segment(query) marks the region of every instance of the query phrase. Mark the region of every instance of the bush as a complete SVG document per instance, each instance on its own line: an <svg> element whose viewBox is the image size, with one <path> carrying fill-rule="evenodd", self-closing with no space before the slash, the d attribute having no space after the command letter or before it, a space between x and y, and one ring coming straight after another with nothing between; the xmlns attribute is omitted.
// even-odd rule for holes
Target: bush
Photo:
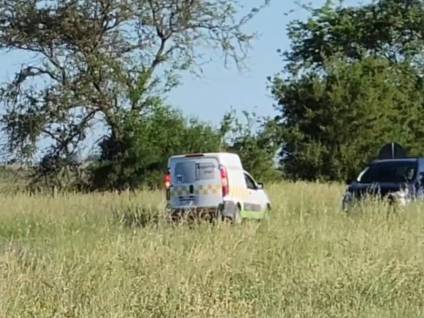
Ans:
<svg viewBox="0 0 424 318"><path fill-rule="evenodd" d="M166 170L169 156L181 153L218 151L220 147L220 133L209 125L193 119L188 120L179 112L163 105L157 105L143 116L136 115L132 113L126 113L121 121L122 127L122 136L111 135L104 139L100 145L101 150L100 159L92 165L91 187L95 189L133 189L145 185L151 188L158 187L162 181L162 177Z"/></svg>

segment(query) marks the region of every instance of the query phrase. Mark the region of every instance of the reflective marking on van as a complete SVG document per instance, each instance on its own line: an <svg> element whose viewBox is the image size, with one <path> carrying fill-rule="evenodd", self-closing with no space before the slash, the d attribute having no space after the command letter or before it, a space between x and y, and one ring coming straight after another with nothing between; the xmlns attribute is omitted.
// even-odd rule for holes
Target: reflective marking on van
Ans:
<svg viewBox="0 0 424 318"><path fill-rule="evenodd" d="M189 186L181 186L173 187L171 191L171 195L174 196L179 196L198 195L218 195L222 194L222 188L220 184L216 185L211 184L207 185L196 185L195 187L195 191L191 194Z"/></svg>
<svg viewBox="0 0 424 318"><path fill-rule="evenodd" d="M176 197L182 196L197 195L222 195L222 186L219 184L214 185L213 183L209 185L195 185L195 191L191 194L189 186L173 186L171 192L171 196ZM248 190L243 187L230 187L230 195L243 201L249 196Z"/></svg>
<svg viewBox="0 0 424 318"><path fill-rule="evenodd" d="M221 185L215 185L212 184L204 186L202 185L196 186L196 190L195 191L196 195L208 195L210 194L219 195L222 193L222 189Z"/></svg>
<svg viewBox="0 0 424 318"><path fill-rule="evenodd" d="M189 188L190 187L183 187L179 186L181 187L173 187L171 191L171 196L185 196L190 195Z"/></svg>

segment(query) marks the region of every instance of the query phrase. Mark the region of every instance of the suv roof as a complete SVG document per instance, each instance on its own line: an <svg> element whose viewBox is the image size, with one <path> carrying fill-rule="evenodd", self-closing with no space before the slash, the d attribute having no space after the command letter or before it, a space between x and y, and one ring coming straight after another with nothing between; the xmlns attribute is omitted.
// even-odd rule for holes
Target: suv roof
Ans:
<svg viewBox="0 0 424 318"><path fill-rule="evenodd" d="M407 158L386 159L379 159L372 161L372 163L387 162L394 162L407 161L411 162L415 161L424 160L424 158L418 157L409 157Z"/></svg>

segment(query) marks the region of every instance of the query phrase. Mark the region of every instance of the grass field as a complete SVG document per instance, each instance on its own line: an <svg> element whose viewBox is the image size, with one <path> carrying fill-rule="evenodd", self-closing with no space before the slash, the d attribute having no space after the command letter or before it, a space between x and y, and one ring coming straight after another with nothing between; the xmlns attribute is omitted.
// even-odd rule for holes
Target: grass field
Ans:
<svg viewBox="0 0 424 318"><path fill-rule="evenodd" d="M141 192L137 194L68 194L55 197L12 194L0 196L0 317L415 317L424 316L424 206L414 205L405 210L392 211L383 204L373 203L359 208L349 215L340 212L340 198L343 186L299 183L267 186L274 206L270 219L262 222L250 221L236 227L228 224L174 225L165 222L163 215L164 202L161 193Z"/></svg>

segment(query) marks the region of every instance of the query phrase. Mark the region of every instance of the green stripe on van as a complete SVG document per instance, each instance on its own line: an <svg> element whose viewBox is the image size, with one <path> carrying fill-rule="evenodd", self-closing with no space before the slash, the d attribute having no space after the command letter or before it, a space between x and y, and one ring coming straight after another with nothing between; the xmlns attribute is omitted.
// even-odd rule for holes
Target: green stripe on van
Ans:
<svg viewBox="0 0 424 318"><path fill-rule="evenodd" d="M262 219L266 217L267 211L261 211L263 212L257 211L241 211L241 216L242 218L251 219Z"/></svg>

